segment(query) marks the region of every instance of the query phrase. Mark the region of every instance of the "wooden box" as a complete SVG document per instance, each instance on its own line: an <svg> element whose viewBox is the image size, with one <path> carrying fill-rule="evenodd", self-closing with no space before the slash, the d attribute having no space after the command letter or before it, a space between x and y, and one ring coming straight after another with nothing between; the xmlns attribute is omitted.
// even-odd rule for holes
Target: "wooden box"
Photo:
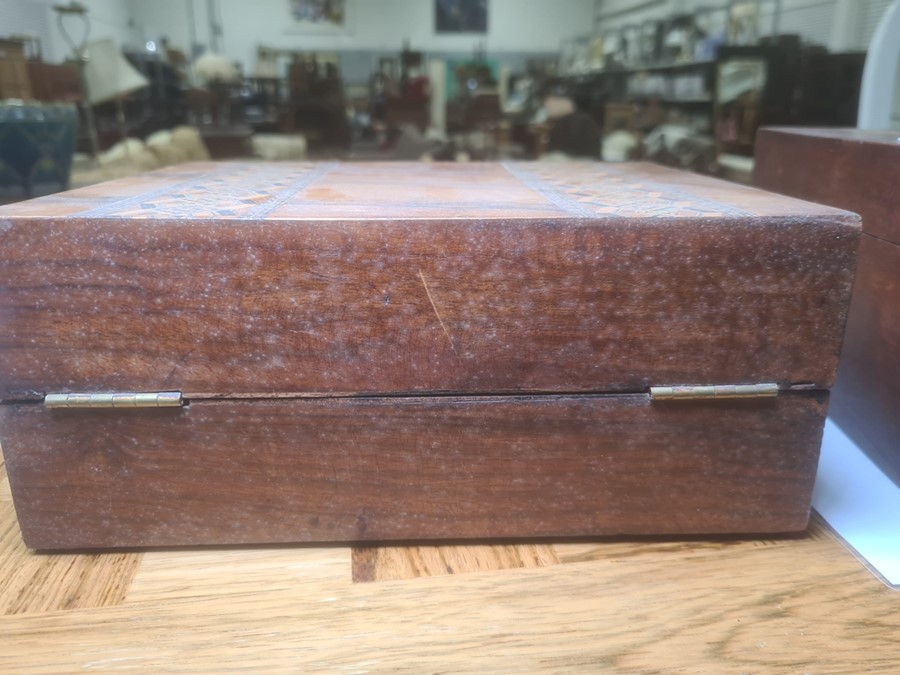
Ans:
<svg viewBox="0 0 900 675"><path fill-rule="evenodd" d="M863 231L859 252L858 272L852 298L843 349L829 413L834 421L900 486L900 132L848 129L770 128L761 131L758 137L754 183L767 189L857 212L861 215Z"/></svg>
<svg viewBox="0 0 900 675"><path fill-rule="evenodd" d="M789 531L805 528L828 396L837 364L859 233L856 215L651 165L553 164L191 164L0 209L0 394L0 435L25 543L38 549L314 541L356 541Z"/></svg>

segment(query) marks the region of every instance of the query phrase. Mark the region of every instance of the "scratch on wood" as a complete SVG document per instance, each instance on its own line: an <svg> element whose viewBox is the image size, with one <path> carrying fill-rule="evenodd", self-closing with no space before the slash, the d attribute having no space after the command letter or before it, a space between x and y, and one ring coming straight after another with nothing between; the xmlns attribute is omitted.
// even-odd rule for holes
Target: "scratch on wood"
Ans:
<svg viewBox="0 0 900 675"><path fill-rule="evenodd" d="M184 364L190 355L195 351L196 347L193 347L176 361L168 375L164 381L163 386L168 386L172 380L174 376L177 369Z"/></svg>
<svg viewBox="0 0 900 675"><path fill-rule="evenodd" d="M421 270L417 271L432 307L437 317L441 327L449 342L451 349L457 357L459 356L452 339L447 329L435 303L424 276Z"/></svg>

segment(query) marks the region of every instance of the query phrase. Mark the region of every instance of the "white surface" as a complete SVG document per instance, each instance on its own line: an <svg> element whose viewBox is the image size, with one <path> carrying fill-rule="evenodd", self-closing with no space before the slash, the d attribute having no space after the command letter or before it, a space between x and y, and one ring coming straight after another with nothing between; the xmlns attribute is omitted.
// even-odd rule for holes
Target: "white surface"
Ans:
<svg viewBox="0 0 900 675"><path fill-rule="evenodd" d="M42 42L44 60L50 62L60 62L72 57L72 51L59 29L57 22L57 13L51 8L57 4L68 5L70 0L0 0L0 10L4 4L8 6L15 12L25 16L32 16L36 6L44 15L39 28L30 31L38 34ZM121 0L78 0L87 8L90 21L90 31L89 40L104 38L111 38L121 45L129 45L133 43L133 31L129 25L131 12L130 2ZM71 17L64 24L70 28L73 39L79 44L83 32L81 20ZM0 33L11 33L15 32L0 16Z"/></svg>
<svg viewBox="0 0 900 675"><path fill-rule="evenodd" d="M813 507L844 540L892 586L900 586L900 490L829 418L826 423L816 482L812 501Z"/></svg>
<svg viewBox="0 0 900 675"><path fill-rule="evenodd" d="M897 81L898 62L900 62L900 0L896 0L888 9L881 21L871 43L864 68L860 93L858 117L858 128L863 129L886 129L891 127L892 110L894 102L893 88Z"/></svg>

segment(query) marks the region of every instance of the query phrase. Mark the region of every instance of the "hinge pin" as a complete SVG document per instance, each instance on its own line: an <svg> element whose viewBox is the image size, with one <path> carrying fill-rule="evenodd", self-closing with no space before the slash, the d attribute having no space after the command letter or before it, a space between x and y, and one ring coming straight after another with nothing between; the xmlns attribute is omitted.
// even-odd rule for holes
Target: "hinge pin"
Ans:
<svg viewBox="0 0 900 675"><path fill-rule="evenodd" d="M710 399L761 398L777 396L780 387L775 383L764 383L760 384L720 385L689 385L667 386L652 386L650 390L652 400L687 400Z"/></svg>
<svg viewBox="0 0 900 675"><path fill-rule="evenodd" d="M47 394L44 399L44 406L48 408L144 408L179 407L183 405L182 392L173 392L116 392Z"/></svg>

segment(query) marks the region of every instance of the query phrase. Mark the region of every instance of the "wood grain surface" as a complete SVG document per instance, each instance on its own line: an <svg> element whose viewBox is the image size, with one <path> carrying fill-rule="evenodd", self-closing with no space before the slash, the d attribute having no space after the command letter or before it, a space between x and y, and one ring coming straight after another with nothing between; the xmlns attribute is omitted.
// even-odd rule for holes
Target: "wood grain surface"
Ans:
<svg viewBox="0 0 900 675"><path fill-rule="evenodd" d="M0 614L13 614L108 606L122 601L141 560L141 553L127 553L61 554L52 556L29 556L21 536L12 505L7 503L0 513L0 573Z"/></svg>
<svg viewBox="0 0 900 675"><path fill-rule="evenodd" d="M884 470L900 486L900 246L866 235L861 243L860 253L863 263L858 271L838 376L838 385L834 391L831 412L833 418Z"/></svg>
<svg viewBox="0 0 900 675"><path fill-rule="evenodd" d="M861 215L864 233L860 243L858 272L854 288L837 379L829 413L841 427L896 483L900 484L900 316L900 193L900 145L897 132L885 130L775 128L761 130L758 136L754 180L760 187L854 211Z"/></svg>
<svg viewBox="0 0 900 675"><path fill-rule="evenodd" d="M822 128L762 128L757 135L753 183L766 190L848 210L861 215L864 233L900 245L900 221L897 217L898 202L897 187L900 177L900 145L896 131L886 130L832 129Z"/></svg>
<svg viewBox="0 0 900 675"><path fill-rule="evenodd" d="M356 547L352 549L352 578L357 582L411 578L468 572L536 567L560 563L555 547L548 544L508 544L510 545L380 546Z"/></svg>
<svg viewBox="0 0 900 675"><path fill-rule="evenodd" d="M451 573L437 567L413 578L353 584L350 548L279 547L254 549L156 550L135 557L134 563L90 570L92 556L36 554L16 544L17 532L3 530L0 548L0 672L49 673L122 669L143 672L403 672L522 672L895 673L900 667L896 638L900 625L900 594L879 582L815 520L809 532L796 537L759 540L726 539L681 541L601 540L549 545L559 563L529 567L490 546L443 554L471 561ZM23 586L8 571L56 567L60 562L83 569L85 573L44 575ZM396 547L376 556L375 578L392 577L403 548ZM90 604L48 603L46 598L95 597ZM0 494L0 521L10 522L11 502ZM437 557L437 549L422 547L412 557ZM500 569L493 562L505 556L510 568Z"/></svg>
<svg viewBox="0 0 900 675"><path fill-rule="evenodd" d="M2 405L0 424L12 489L27 544L37 549L315 541L366 541L628 534L791 531L805 528L828 394L792 392L770 399L654 402L646 395L598 396L360 398L245 401L195 401L185 408L141 410L50 410L35 404Z"/></svg>
<svg viewBox="0 0 900 675"><path fill-rule="evenodd" d="M462 168L344 166L279 168L282 195L269 165L175 171L0 209L0 366L0 397L7 400L34 398L48 391L181 389L185 394L602 392L645 391L650 384L810 383L827 390L833 380L852 278L859 226L854 215L642 164L627 168L577 164L566 169L485 166Z"/></svg>

